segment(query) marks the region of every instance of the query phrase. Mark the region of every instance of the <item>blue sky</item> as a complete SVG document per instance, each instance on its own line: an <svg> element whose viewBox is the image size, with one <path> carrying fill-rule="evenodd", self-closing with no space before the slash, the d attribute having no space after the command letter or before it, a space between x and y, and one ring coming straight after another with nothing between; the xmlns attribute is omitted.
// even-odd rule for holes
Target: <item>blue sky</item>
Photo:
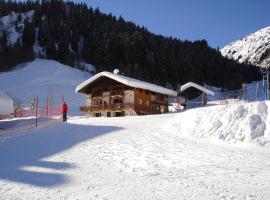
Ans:
<svg viewBox="0 0 270 200"><path fill-rule="evenodd" d="M204 39L208 41L209 45L215 48L219 46L221 48L227 44L248 34L270 25L270 0L84 0L87 4L94 8L98 7L102 12L111 13L116 16L121 16L125 19L134 22L139 25L147 27L148 30L154 33L178 38L191 40ZM76 2L81 2L80 0L76 0Z"/></svg>

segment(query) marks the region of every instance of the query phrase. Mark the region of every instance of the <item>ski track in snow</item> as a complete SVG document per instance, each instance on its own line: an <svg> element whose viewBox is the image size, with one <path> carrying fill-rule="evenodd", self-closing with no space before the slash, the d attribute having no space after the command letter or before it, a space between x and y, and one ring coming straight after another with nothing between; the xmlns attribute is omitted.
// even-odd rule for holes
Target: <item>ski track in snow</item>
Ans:
<svg viewBox="0 0 270 200"><path fill-rule="evenodd" d="M224 199L228 200L235 199L270 199L270 163L269 156L270 150L268 146L262 147L257 144L246 142L237 142L229 144L210 134L206 136L203 129L199 130L198 123L207 129L205 113L212 117L211 112L219 114L220 122L213 121L213 127L221 130L224 122L219 110L232 109L227 112L235 114L227 116L245 120L252 118L251 129L263 122L267 117L266 109L263 103L255 103L249 106L236 105L231 107L221 106L205 108L197 111L194 117L196 109L189 110L183 113L134 117L110 118L95 118L73 117L69 119L67 124L60 124L50 127L31 129L21 134L9 137L0 137L0 199L113 199L148 199ZM248 112L253 109L258 109L261 114L255 117ZM228 119L228 123L236 130L238 125ZM183 125L189 121L195 126ZM202 130L201 137L197 134Z"/></svg>

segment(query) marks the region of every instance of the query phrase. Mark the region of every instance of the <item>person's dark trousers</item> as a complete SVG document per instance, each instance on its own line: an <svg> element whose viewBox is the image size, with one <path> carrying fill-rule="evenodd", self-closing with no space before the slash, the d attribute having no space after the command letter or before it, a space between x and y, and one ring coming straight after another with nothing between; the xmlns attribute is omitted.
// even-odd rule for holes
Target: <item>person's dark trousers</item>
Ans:
<svg viewBox="0 0 270 200"><path fill-rule="evenodd" d="M67 113L65 112L63 112L63 122L66 122L67 120Z"/></svg>

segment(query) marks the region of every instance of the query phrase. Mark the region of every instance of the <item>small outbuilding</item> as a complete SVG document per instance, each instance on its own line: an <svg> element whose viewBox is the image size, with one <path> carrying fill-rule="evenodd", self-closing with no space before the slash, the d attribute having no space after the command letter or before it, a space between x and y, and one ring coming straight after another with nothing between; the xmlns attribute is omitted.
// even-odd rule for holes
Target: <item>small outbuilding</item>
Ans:
<svg viewBox="0 0 270 200"><path fill-rule="evenodd" d="M14 109L13 104L14 106L14 102L13 100L7 93L0 89L0 119L3 118L7 117L11 115L13 113Z"/></svg>
<svg viewBox="0 0 270 200"><path fill-rule="evenodd" d="M186 99L186 103L188 101L194 101L194 104L202 105L206 105L207 103L208 95L214 96L214 92L198 84L192 82L188 82L180 87L180 91L178 91L178 96L184 97Z"/></svg>

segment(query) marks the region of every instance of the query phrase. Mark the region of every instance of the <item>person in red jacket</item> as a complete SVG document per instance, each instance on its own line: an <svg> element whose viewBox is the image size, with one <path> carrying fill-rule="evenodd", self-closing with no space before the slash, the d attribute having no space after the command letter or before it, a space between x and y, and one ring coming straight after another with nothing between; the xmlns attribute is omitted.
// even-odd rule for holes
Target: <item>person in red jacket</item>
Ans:
<svg viewBox="0 0 270 200"><path fill-rule="evenodd" d="M63 122L66 122L67 120L67 116L68 106L65 101L62 106L62 112L63 118Z"/></svg>

